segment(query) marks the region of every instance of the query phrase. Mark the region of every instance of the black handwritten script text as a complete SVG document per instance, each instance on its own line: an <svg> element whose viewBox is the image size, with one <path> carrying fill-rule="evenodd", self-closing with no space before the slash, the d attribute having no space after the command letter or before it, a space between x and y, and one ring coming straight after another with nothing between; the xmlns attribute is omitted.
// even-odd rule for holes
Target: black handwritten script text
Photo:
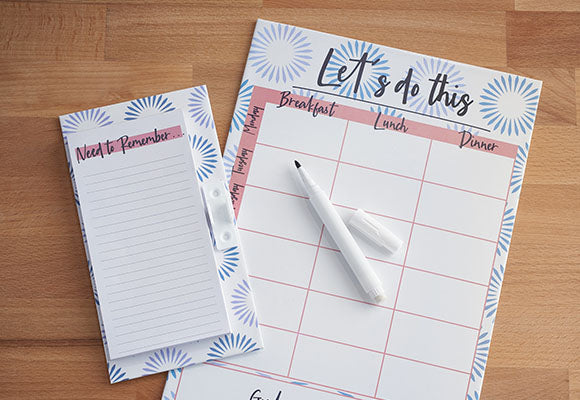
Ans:
<svg viewBox="0 0 580 400"><path fill-rule="evenodd" d="M280 100L277 108L288 107L307 110L309 112L315 117L321 114L331 117L335 114L336 108L339 106L334 102L329 103L327 102L321 102L314 99L314 96L310 96L307 100L303 100L294 96L292 96L290 91L284 91L280 93Z"/></svg>
<svg viewBox="0 0 580 400"><path fill-rule="evenodd" d="M468 111L470 105L474 102L468 93L459 94L454 92L450 92L450 85L447 74L441 73L429 78L429 87L423 88L417 83L413 83L414 68L409 68L405 76L396 82L393 87L394 93L401 93L401 104L407 104L408 100L422 92L429 93L427 100L430 106L440 103L455 110L458 116L464 116ZM335 88L340 87L346 82L352 82L353 94L357 94L360 89L365 69L370 68L381 61L381 55L373 59L366 51L358 58L351 58L343 65L339 67L333 79L328 79L327 69L332 59L335 49L330 48L323 62L318 75L317 82L318 87L330 87ZM379 98L385 94L388 87L393 83L387 75L381 74L376 77L374 97ZM458 88L457 84L454 88Z"/></svg>
<svg viewBox="0 0 580 400"><path fill-rule="evenodd" d="M463 131L458 133L462 136L461 137L459 145L459 148L463 148L463 147L480 149L485 150L493 152L500 147L496 142L486 141L485 139L476 137L471 133L467 131Z"/></svg>
<svg viewBox="0 0 580 400"><path fill-rule="evenodd" d="M250 400L281 400L282 391L278 391L277 395L274 397L263 397L261 389L256 389L251 395L249 399Z"/></svg>

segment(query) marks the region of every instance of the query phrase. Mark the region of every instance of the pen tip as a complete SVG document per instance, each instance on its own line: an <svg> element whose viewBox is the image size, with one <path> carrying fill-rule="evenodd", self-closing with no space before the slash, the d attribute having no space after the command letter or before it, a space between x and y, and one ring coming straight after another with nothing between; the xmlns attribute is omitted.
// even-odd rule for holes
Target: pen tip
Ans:
<svg viewBox="0 0 580 400"><path fill-rule="evenodd" d="M301 164L296 160L294 160L294 165L295 163L296 168L300 168L301 166Z"/></svg>

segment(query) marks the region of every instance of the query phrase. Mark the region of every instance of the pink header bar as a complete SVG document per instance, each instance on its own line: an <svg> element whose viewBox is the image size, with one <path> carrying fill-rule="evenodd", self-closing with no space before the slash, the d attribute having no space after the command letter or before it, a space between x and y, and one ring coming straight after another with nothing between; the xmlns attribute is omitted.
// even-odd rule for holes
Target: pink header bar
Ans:
<svg viewBox="0 0 580 400"><path fill-rule="evenodd" d="M461 148L469 148L515 159L517 152L517 145L475 135L466 131L460 132L407 119L356 108L322 100L314 99L310 100L310 97L301 96L291 93L259 87L254 87L252 97L256 96L256 102L262 104L271 103L309 112L318 117L325 117L339 118L372 126L378 131L387 130L426 138L455 145Z"/></svg>
<svg viewBox="0 0 580 400"><path fill-rule="evenodd" d="M108 155L118 152L124 153L129 150L146 146L179 138L184 136L180 125L158 130L156 127L153 131L133 136L124 135L117 139L112 140L108 140L91 145L85 145L75 149L76 158L78 163L90 158L103 158Z"/></svg>

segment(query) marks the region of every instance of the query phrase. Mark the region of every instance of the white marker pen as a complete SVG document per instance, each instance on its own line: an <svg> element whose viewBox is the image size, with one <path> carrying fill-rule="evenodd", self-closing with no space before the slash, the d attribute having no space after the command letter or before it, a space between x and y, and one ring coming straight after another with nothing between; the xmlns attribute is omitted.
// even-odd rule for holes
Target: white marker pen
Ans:
<svg viewBox="0 0 580 400"><path fill-rule="evenodd" d="M305 169L301 165L298 161L294 161L296 168L297 168L306 192L311 203L344 257L360 284L362 288L369 298L378 303L382 301L385 297L385 293L381 282L372 268L340 216L325 193L314 181Z"/></svg>

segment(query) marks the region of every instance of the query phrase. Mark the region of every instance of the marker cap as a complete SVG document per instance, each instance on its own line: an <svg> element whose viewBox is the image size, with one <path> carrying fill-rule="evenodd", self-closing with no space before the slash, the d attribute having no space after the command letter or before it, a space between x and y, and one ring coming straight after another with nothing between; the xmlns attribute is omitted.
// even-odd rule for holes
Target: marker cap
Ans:
<svg viewBox="0 0 580 400"><path fill-rule="evenodd" d="M349 219L348 224L359 232L367 239L376 245L385 249L393 253L397 251L402 246L403 242L388 229L375 219L368 214L363 209L358 209Z"/></svg>

